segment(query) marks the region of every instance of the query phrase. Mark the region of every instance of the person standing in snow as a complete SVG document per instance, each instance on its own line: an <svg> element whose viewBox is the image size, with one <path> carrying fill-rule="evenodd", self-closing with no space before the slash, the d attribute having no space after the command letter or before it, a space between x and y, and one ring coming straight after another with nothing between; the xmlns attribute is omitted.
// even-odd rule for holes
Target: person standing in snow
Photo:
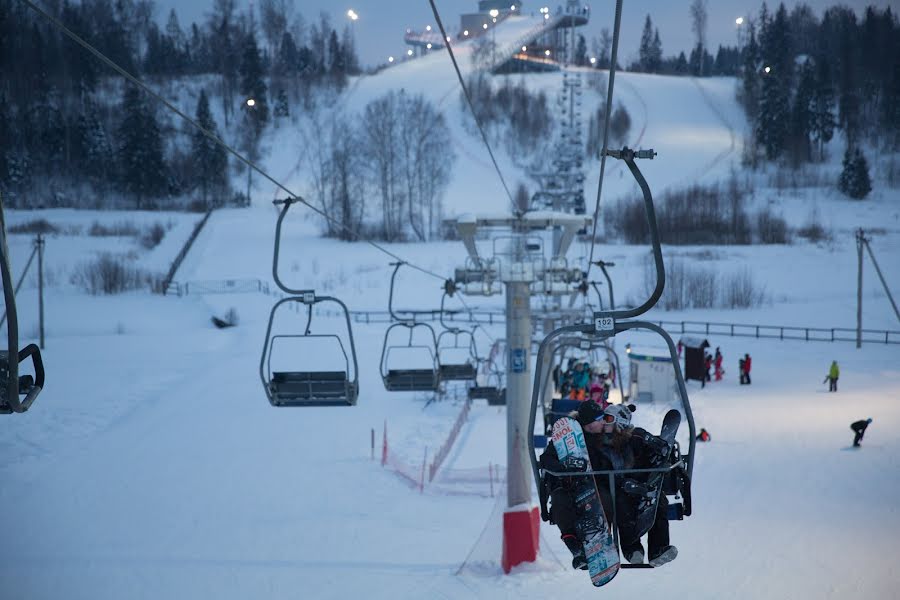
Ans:
<svg viewBox="0 0 900 600"><path fill-rule="evenodd" d="M855 435L853 443L853 447L859 447L862 440L865 432L868 426L872 422L872 418L869 418L865 420L860 420L855 422L850 425L851 430L853 430Z"/></svg>
<svg viewBox="0 0 900 600"><path fill-rule="evenodd" d="M582 424L593 471L621 469L651 468L659 465L665 458L666 442L644 430L630 425L634 405L611 404L604 408L593 402L585 402L571 416ZM551 502L548 520L558 525L563 541L573 554L573 568L587 568L583 545L576 535L576 517L574 493L574 481L572 477L557 477L547 473L542 484ZM616 516L622 552L629 563L643 563L644 549L636 529L637 499L623 490L623 477L615 477ZM667 515L668 499L661 493L654 524L648 533L649 563L655 567L669 562L677 556L677 547L670 545ZM608 518L612 516L612 497L607 476L596 474L595 479L603 508ZM543 470L560 472L566 469L560 462L554 444L549 444L539 460Z"/></svg>
<svg viewBox="0 0 900 600"><path fill-rule="evenodd" d="M746 353L742 363L742 379L741 383L744 384L750 385L751 383L750 373L751 369L751 357Z"/></svg>
<svg viewBox="0 0 900 600"><path fill-rule="evenodd" d="M705 388L705 383L711 381L710 370L712 366L713 362L712 356L707 353L704 353L704 369L705 371L704 378L701 383L701 388Z"/></svg>
<svg viewBox="0 0 900 600"><path fill-rule="evenodd" d="M722 369L723 356L721 352L719 346L716 349L714 360L714 365L715 381L721 381L725 372Z"/></svg>
<svg viewBox="0 0 900 600"><path fill-rule="evenodd" d="M826 376L826 380L829 384L829 392L837 392L837 382L840 374L840 370L838 365L836 361L833 361L829 369L828 375Z"/></svg>

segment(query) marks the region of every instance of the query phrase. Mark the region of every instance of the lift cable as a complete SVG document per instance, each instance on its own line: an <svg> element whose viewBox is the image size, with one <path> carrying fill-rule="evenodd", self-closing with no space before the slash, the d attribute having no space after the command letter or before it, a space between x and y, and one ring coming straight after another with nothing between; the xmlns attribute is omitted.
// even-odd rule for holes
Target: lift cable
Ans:
<svg viewBox="0 0 900 600"><path fill-rule="evenodd" d="M616 4L613 39L609 72L608 85L604 123L603 145L601 155L601 164L600 175L598 183L597 198L593 216L590 253L586 271L589 274L593 261L596 235L601 203L601 197L608 146L608 137L610 125L610 116L612 109L612 104L619 40L623 0L617 0Z"/></svg>
<svg viewBox="0 0 900 600"><path fill-rule="evenodd" d="M498 176L509 199L511 209L518 215L518 211L515 202L498 164L484 129L477 115L470 95L463 78L454 53L434 0L429 0L436 22L440 31L454 68L466 100Z"/></svg>

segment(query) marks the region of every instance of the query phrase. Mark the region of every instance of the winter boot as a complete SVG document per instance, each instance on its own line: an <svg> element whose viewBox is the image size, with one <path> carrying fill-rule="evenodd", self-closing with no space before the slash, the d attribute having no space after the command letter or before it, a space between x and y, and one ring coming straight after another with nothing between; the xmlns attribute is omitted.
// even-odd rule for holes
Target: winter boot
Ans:
<svg viewBox="0 0 900 600"><path fill-rule="evenodd" d="M641 564L644 560L644 549L640 542L636 542L627 546L623 545L622 549L622 553L626 561L631 564Z"/></svg>
<svg viewBox="0 0 900 600"><path fill-rule="evenodd" d="M663 548L657 553L651 556L649 562L651 566L658 567L671 561L677 557L678 552L676 547L672 545L668 545Z"/></svg>
<svg viewBox="0 0 900 600"><path fill-rule="evenodd" d="M587 569L587 562L582 544L574 534L562 535L562 539L572 554L573 556L572 565L574 569Z"/></svg>

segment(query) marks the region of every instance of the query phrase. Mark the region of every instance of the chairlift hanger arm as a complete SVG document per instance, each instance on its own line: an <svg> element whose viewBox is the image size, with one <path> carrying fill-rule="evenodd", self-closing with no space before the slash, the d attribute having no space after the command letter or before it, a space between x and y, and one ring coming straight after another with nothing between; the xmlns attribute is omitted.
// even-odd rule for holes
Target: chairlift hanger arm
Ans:
<svg viewBox="0 0 900 600"><path fill-rule="evenodd" d="M291 197L283 200L276 200L272 203L276 205L282 204L283 206L277 220L276 227L273 257L273 278L277 286L284 292L293 296L301 296L308 297L309 293L314 295L314 290L306 289L295 289L287 287L282 281L278 273L281 233L283 221L292 203L299 202Z"/></svg>
<svg viewBox="0 0 900 600"><path fill-rule="evenodd" d="M7 319L7 326L6 381L0 384L4 386L5 398L0 398L0 413L24 413L29 409L44 387L45 374L40 349L36 344L30 344L21 350L17 350L19 343L17 309L10 265L2 197L0 197L0 270L2 281ZM30 376L19 378L19 364L29 357L32 358L35 374L35 380L30 382ZM28 387L24 398L20 400L21 389L27 383Z"/></svg>
<svg viewBox="0 0 900 600"><path fill-rule="evenodd" d="M641 189L643 195L655 266L657 274L657 281L653 292L647 300L637 308L621 310L612 310L610 314L615 320L640 316L652 308L662 295L665 283L665 272L660 240L655 211L651 192L646 180L634 160L640 158L652 159L657 153L652 150L641 150L637 151L624 147L621 151L607 150L605 154L624 161ZM604 263L601 267L608 278L605 267L612 263Z"/></svg>

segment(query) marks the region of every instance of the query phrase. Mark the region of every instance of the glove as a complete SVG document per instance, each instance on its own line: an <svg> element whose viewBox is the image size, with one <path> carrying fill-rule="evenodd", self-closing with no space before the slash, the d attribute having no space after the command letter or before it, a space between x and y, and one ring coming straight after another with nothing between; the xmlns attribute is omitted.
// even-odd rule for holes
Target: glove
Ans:
<svg viewBox="0 0 900 600"><path fill-rule="evenodd" d="M565 458L562 462L562 465L565 471L572 471L579 472L587 470L587 459L570 455Z"/></svg>

